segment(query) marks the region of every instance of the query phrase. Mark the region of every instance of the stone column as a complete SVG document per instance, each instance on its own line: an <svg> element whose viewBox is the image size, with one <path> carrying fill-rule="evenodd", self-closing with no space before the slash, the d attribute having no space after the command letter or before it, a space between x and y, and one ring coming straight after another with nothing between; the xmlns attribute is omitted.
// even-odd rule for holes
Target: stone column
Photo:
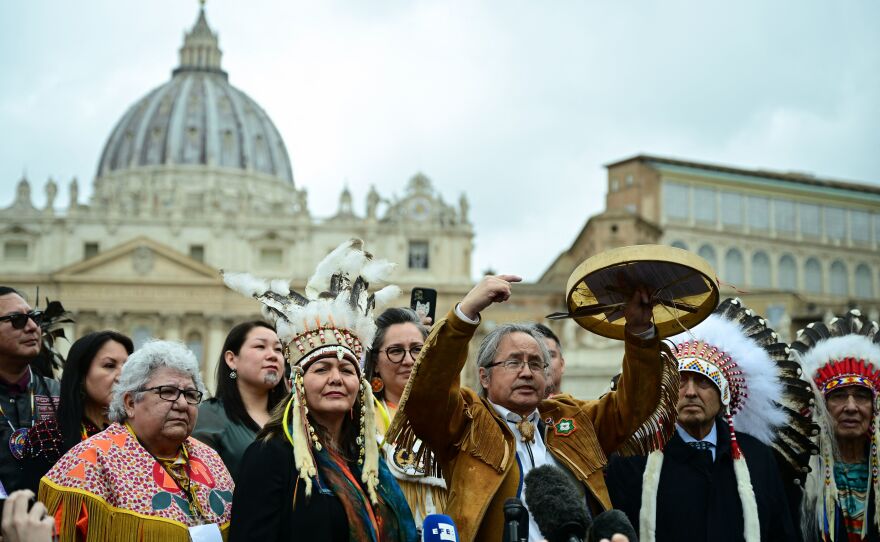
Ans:
<svg viewBox="0 0 880 542"><path fill-rule="evenodd" d="M180 331L181 325L181 317L178 315L166 315L163 319L162 335L165 340L174 341L180 341L181 339Z"/></svg>
<svg viewBox="0 0 880 542"><path fill-rule="evenodd" d="M202 376L209 391L212 395L216 388L215 376L216 372L216 363L219 358L227 330L224 320L218 316L213 316L208 319L208 330L205 342L205 359L202 369Z"/></svg>

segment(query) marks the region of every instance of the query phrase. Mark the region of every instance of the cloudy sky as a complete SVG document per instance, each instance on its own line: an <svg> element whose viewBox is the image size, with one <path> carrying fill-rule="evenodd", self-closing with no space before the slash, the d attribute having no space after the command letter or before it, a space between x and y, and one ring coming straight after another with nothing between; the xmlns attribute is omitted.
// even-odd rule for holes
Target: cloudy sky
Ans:
<svg viewBox="0 0 880 542"><path fill-rule="evenodd" d="M603 209L606 163L642 152L729 165L809 172L820 176L880 184L880 5L877 1L745 0L739 2L662 0L584 1L323 0L319 2L208 0L208 21L218 33L230 82L253 97L273 118L288 146L297 185L307 187L313 214L328 216L336 210L339 192L348 183L360 212L371 183L384 195L401 194L408 178L418 171L425 172L448 202L467 192L476 233L474 274L488 267L535 279L573 239L589 216ZM88 195L101 149L115 123L133 102L169 79L184 32L197 18L196 0L48 2L0 2L0 206L9 205L23 170L34 185L35 202L43 202L42 185L50 175L62 186L57 202L65 202L67 181L78 176L83 195Z"/></svg>

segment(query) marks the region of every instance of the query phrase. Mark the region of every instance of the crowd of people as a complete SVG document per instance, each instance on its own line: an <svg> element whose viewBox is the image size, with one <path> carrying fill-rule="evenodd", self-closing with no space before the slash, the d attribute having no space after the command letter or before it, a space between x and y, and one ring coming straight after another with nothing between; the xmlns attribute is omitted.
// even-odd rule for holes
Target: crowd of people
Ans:
<svg viewBox="0 0 880 542"><path fill-rule="evenodd" d="M260 301L265 319L240 323L229 331L216 366L216 390L206 390L196 356L179 342L152 340L135 349L131 339L113 329L86 334L72 343L58 380L32 367L43 347L40 311L32 309L22 292L0 285L0 440L0 488L3 541L89 540L136 541L210 540L408 542L417 540L508 541L512 499L518 499L530 542L559 539L567 518L552 518L527 496L527 487L550 467L559 471L569 502L595 528L612 509L624 513L628 528L586 532L576 538L657 541L880 541L880 398L880 329L855 310L830 322L810 324L791 345L781 343L765 321L734 299L724 301L708 319L687 332L664 340L654 323L652 292L637 284L622 309L626 324L621 372L610 391L597 398L576 398L563 392L564 346L549 328L539 323L496 325L475 345L483 311L516 295L517 275L486 276L436 323L408 308L395 307L396 286L370 290L387 279L393 266L364 252L361 241L351 240L327 255L301 293L285 283L230 272L223 276L229 288ZM475 350L477 390L462 386L461 374L471 349Z"/></svg>

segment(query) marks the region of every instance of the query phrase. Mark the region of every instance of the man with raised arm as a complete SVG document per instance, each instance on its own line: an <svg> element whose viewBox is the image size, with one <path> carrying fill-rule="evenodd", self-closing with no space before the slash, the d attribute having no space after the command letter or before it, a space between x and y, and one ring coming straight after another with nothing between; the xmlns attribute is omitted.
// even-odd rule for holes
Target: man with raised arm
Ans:
<svg viewBox="0 0 880 542"><path fill-rule="evenodd" d="M584 504L593 514L612 508L602 473L608 457L652 414L659 401L662 369L659 337L651 321L652 309L648 295L639 288L626 305L626 334L623 373L618 391L606 394L600 400L579 400L563 393L544 400L549 358L545 343L531 325L505 324L493 329L479 345L477 364L480 389L476 391L460 386L460 373L466 362L469 344L480 323L480 313L492 304L506 301L511 295L511 286L522 279L513 275L486 276L431 331L413 371L388 437L404 450L419 438L428 449L411 449L411 461L422 461L428 469L438 467L447 481L449 499L446 511L455 521L462 541L501 541L504 524L504 501L512 497L524 498L523 479L531 469L548 464L558 466L573 478L584 495ZM534 541L544 539L530 514L529 540Z"/></svg>

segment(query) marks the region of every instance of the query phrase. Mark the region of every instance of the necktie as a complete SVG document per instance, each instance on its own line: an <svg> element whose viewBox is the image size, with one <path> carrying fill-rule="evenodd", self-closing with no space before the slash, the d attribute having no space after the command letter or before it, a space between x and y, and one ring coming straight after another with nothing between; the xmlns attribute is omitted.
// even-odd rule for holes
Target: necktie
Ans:
<svg viewBox="0 0 880 542"><path fill-rule="evenodd" d="M687 443L688 445L698 451L698 456L702 457L710 464L714 463L712 452L712 443L705 441L692 441Z"/></svg>
<svg viewBox="0 0 880 542"><path fill-rule="evenodd" d="M535 430L534 424L530 422L527 418L522 418L518 423L517 421L516 426L521 435L522 442L533 443Z"/></svg>

